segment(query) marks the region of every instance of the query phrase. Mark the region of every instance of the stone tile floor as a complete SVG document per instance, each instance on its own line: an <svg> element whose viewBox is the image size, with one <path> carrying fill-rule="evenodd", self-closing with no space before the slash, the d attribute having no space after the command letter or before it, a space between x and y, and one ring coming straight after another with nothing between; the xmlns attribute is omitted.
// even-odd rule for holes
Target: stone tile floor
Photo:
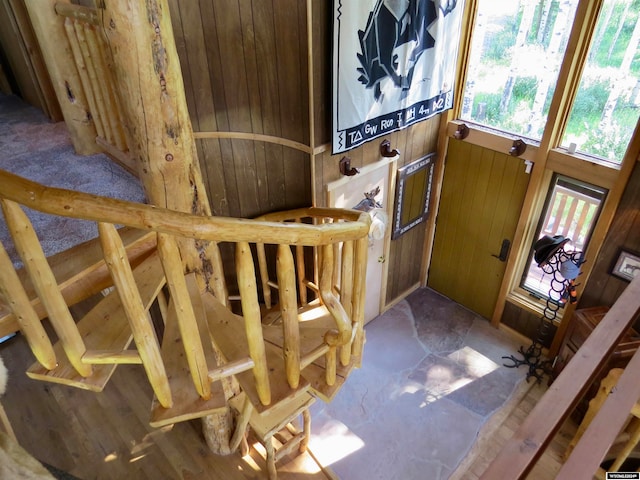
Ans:
<svg viewBox="0 0 640 480"><path fill-rule="evenodd" d="M505 368L500 357L516 353L519 345L511 336L492 327L487 320L427 288L418 290L366 326L366 343L362 368L352 372L349 380L331 403L316 402L312 409L312 433L310 448L322 465L329 466L341 480L376 480L447 479L470 450L481 428L494 412L508 400L525 376L524 370Z"/></svg>

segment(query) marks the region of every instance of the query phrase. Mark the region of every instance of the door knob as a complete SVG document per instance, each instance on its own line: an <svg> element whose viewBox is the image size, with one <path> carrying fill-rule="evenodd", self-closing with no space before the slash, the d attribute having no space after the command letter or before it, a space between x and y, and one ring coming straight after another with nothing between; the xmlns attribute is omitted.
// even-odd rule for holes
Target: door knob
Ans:
<svg viewBox="0 0 640 480"><path fill-rule="evenodd" d="M505 238L506 239L503 239L499 255L492 254L493 257L498 258L501 262L506 262L508 255L510 247L510 240Z"/></svg>

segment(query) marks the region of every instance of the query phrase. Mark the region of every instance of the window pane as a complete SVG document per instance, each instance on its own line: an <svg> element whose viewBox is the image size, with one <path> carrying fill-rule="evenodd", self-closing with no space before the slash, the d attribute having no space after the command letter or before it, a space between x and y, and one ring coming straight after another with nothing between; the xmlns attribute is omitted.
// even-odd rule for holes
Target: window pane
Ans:
<svg viewBox="0 0 640 480"><path fill-rule="evenodd" d="M577 6L578 0L500 0L480 0L470 53L469 68L464 94L461 118L470 121L537 140L541 138L548 111Z"/></svg>
<svg viewBox="0 0 640 480"><path fill-rule="evenodd" d="M550 236L561 235L572 240L565 248L566 251L584 251L600 211L600 207L606 194L607 190L556 174L546 201L545 209L542 214L536 240L546 235ZM544 273L542 269L537 266L532 254L525 272L521 286L531 292L544 298L548 296L551 279L551 275Z"/></svg>
<svg viewBox="0 0 640 480"><path fill-rule="evenodd" d="M580 85L561 145L568 148L572 142L580 152L597 156L615 163L621 162L637 121L640 104L640 52L639 48L640 34L640 0L605 0L599 17Z"/></svg>

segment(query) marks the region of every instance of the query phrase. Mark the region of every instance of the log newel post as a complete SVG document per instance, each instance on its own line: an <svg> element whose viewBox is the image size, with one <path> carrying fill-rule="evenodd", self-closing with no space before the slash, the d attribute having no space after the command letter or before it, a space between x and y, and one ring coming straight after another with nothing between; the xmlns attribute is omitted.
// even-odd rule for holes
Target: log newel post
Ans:
<svg viewBox="0 0 640 480"><path fill-rule="evenodd" d="M101 26L113 65L117 88L131 143L130 150L137 164L139 176L150 203L162 207L195 214L212 215L200 170L191 123L187 107L181 70L172 29L167 0L104 0L100 12ZM214 453L223 454L230 453L229 444L233 422L228 408L226 413L204 417L203 427L207 443ZM190 240L185 240L178 244L185 270L198 273L201 281L206 284L207 278L203 273L213 265L214 270L221 267L219 258L209 255L206 248ZM233 393L226 388L227 397ZM215 286L208 287L212 292Z"/></svg>

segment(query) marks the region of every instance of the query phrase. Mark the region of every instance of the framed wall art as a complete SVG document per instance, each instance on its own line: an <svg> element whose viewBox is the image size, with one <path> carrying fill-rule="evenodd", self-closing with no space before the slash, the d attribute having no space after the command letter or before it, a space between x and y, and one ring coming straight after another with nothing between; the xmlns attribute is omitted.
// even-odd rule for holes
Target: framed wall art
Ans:
<svg viewBox="0 0 640 480"><path fill-rule="evenodd" d="M640 275L640 253L629 251L621 248L611 269L610 273L614 276L626 281L630 282L638 275Z"/></svg>

